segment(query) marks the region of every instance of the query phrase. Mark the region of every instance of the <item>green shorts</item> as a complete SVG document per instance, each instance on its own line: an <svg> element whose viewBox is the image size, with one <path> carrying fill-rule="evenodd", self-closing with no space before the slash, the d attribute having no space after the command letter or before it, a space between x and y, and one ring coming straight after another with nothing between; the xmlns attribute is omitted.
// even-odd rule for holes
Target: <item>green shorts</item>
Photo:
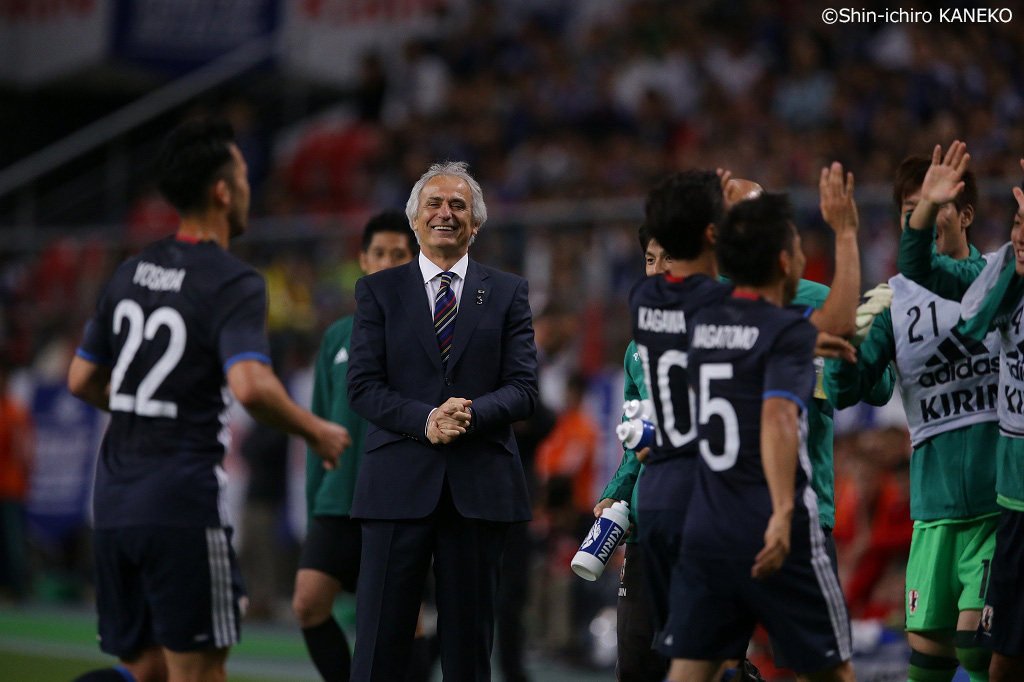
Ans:
<svg viewBox="0 0 1024 682"><path fill-rule="evenodd" d="M906 627L908 631L956 630L959 613L965 610L982 609L984 605L990 566L994 551L999 515L989 515L968 520L935 524L915 524L906 574Z"/></svg>

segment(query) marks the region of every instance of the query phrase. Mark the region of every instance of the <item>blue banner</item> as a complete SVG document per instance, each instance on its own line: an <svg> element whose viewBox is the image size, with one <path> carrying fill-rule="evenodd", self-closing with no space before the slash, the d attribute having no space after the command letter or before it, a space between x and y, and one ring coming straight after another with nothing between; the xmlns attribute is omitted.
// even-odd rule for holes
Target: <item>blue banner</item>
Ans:
<svg viewBox="0 0 1024 682"><path fill-rule="evenodd" d="M188 71L256 39L271 34L277 26L279 6L278 0L117 0L113 36L115 55L143 65L174 72Z"/></svg>
<svg viewBox="0 0 1024 682"><path fill-rule="evenodd" d="M105 421L100 412L69 394L65 380L37 385L31 399L31 409L35 430L36 454L26 504L30 532L38 542L48 545L59 544L85 524L101 430Z"/></svg>

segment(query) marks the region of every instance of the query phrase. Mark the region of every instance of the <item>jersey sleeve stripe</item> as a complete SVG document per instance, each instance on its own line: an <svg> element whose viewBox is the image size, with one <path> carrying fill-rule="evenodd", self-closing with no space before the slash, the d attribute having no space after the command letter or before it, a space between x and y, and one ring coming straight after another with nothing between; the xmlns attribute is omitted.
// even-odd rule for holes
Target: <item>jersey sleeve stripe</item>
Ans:
<svg viewBox="0 0 1024 682"><path fill-rule="evenodd" d="M113 364L111 360L96 356L80 348L76 349L76 355L90 362L98 364L107 365Z"/></svg>
<svg viewBox="0 0 1024 682"><path fill-rule="evenodd" d="M804 401L794 394L787 391L775 390L767 391L763 394L763 399L771 397L779 397L790 400L798 405L802 411L806 411L807 407Z"/></svg>
<svg viewBox="0 0 1024 682"><path fill-rule="evenodd" d="M815 308L811 306L808 306L805 310L803 314L804 319L808 318L812 315L815 310Z"/></svg>
<svg viewBox="0 0 1024 682"><path fill-rule="evenodd" d="M235 363L245 360L257 360L263 363L263 364L272 365L270 357L262 353L256 352L243 352L235 355L231 357L224 363L223 370L226 374Z"/></svg>

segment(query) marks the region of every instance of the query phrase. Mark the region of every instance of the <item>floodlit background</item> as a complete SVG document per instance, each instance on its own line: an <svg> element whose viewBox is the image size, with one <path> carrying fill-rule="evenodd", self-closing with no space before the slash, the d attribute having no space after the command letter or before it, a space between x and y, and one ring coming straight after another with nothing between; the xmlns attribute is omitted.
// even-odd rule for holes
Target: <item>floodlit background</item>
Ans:
<svg viewBox="0 0 1024 682"><path fill-rule="evenodd" d="M538 680L611 680L614 651L615 566L593 586L574 577L567 564L587 528L589 511L622 455L612 431L621 407L622 356L630 337L625 294L644 269L636 237L646 192L663 174L692 167L720 167L793 195L808 257L807 278L829 284L832 270L830 232L818 216L816 189L819 168L836 159L856 174L864 288L894 275L898 227L889 184L901 158L964 138L982 189L971 239L985 253L1007 239L1024 138L1024 6L1004 1L1014 16L1010 23L822 23L822 11L833 3L581 0L0 0L0 370L4 417L0 423L0 678L66 680L102 660L94 641L87 491L104 420L63 388L65 370L101 286L120 259L175 229L175 216L153 190L151 163L161 136L186 117L217 112L234 122L254 187L251 231L234 249L267 276L273 349L279 372L297 398L309 396L311 363L323 328L352 309L359 235L367 217L384 208L403 208L411 185L433 160L467 160L483 186L491 215L472 251L475 259L528 277L541 360L541 386L550 424L535 423L538 446L523 453L536 478L536 514L526 561L532 579L524 613L528 667ZM910 535L906 468L909 446L899 402L883 410L852 408L837 416L836 467L840 570L856 625L858 679L904 679L903 574ZM230 659L232 679L314 679L288 604L305 521L301 443L265 456L242 457L250 421L239 413L227 466L243 564L253 601L243 640ZM341 598L337 613L346 627L352 625L353 601ZM761 639L751 655L772 676ZM590 428L572 430L568 417L581 412ZM19 412L30 416L31 427L17 427Z"/></svg>

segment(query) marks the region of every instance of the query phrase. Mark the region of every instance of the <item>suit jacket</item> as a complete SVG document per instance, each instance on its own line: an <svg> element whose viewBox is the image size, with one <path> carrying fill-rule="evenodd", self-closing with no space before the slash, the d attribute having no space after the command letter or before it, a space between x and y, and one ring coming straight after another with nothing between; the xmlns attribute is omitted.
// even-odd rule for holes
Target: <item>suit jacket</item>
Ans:
<svg viewBox="0 0 1024 682"><path fill-rule="evenodd" d="M347 380L351 408L369 422L351 513L353 517L375 519L424 518L436 508L446 475L455 507L464 517L505 522L530 520L531 512L525 479L511 425L532 415L537 397L537 364L527 282L520 277L469 261L453 333L453 342L446 370L442 364L431 311L418 261L363 277L356 285L357 308L352 332ZM431 445L425 434L426 421L431 410L451 396L472 399L473 428L448 445Z"/></svg>

